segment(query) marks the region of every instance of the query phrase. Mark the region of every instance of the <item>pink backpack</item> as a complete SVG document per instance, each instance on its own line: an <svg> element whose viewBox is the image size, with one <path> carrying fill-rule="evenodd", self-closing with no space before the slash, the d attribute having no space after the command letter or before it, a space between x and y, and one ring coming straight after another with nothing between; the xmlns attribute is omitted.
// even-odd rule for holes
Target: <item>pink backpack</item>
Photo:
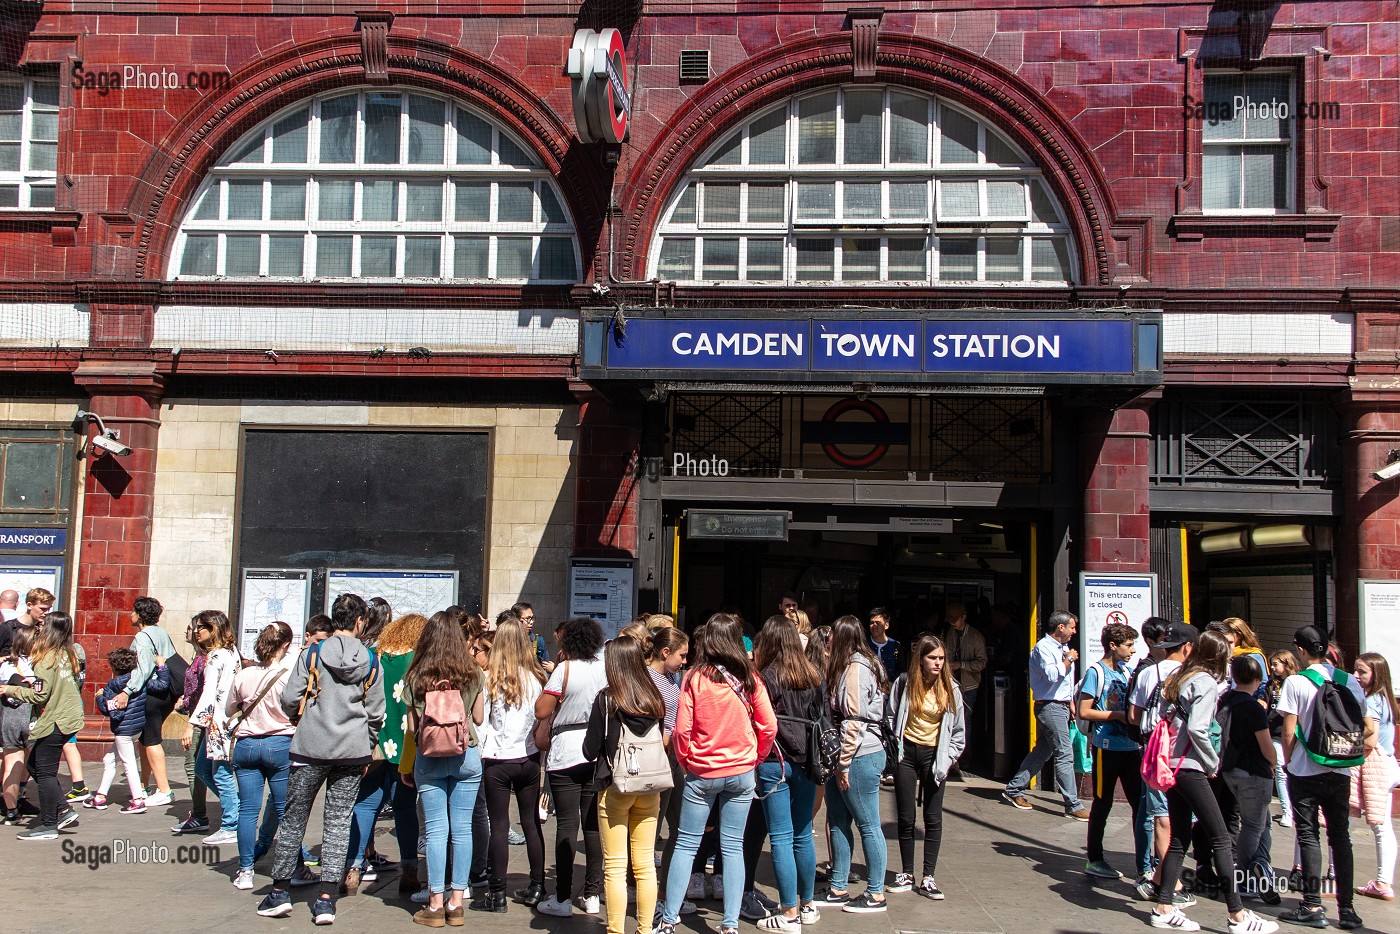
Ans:
<svg viewBox="0 0 1400 934"><path fill-rule="evenodd" d="M1141 776L1149 787L1164 793L1175 786L1177 773L1181 767L1179 762L1175 770L1170 766L1171 754L1177 735L1173 722L1177 708L1173 705L1154 727L1144 747L1141 768Z"/></svg>
<svg viewBox="0 0 1400 934"><path fill-rule="evenodd" d="M470 738L465 706L461 692L453 688L449 682L442 680L426 694L424 712L418 724L415 738L418 755L429 757L444 757L464 755L469 745Z"/></svg>

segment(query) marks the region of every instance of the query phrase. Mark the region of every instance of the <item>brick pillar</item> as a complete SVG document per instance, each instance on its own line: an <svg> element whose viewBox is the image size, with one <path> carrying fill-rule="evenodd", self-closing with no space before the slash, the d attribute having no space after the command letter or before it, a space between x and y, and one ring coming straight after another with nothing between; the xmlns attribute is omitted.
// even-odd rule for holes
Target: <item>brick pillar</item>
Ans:
<svg viewBox="0 0 1400 934"><path fill-rule="evenodd" d="M1151 568L1149 502L1150 409L1155 399L1136 399L1112 411L1087 414L1080 419L1081 462L1085 470L1083 520L1083 570L1094 572L1149 572Z"/></svg>
<svg viewBox="0 0 1400 934"><path fill-rule="evenodd" d="M574 550L577 555L633 557L637 554L637 509L640 478L637 469L641 439L642 418L639 410L617 406L584 386L574 389L579 403L578 455L576 460L577 482L574 534Z"/></svg>
<svg viewBox="0 0 1400 934"><path fill-rule="evenodd" d="M1349 430L1344 450L1343 524L1337 540L1336 614L1337 638L1350 655L1355 653L1359 644L1358 579L1400 579L1400 479L1377 481L1371 474L1387 463L1390 450L1400 449L1400 397L1386 393L1368 393L1365 399L1356 397L1344 411L1344 423Z"/></svg>
<svg viewBox="0 0 1400 934"><path fill-rule="evenodd" d="M91 395L86 409L101 417L108 429L115 429L133 453L120 457L100 453L89 444L84 484L75 623L76 635L89 656L87 691L90 699L110 677L104 656L113 648L129 646L134 633L128 620L134 599L144 593L148 585L156 453L163 380L151 362L84 360L74 373L75 382ZM105 717L90 717L88 735L94 727L105 728ZM87 430L90 439L97 431L95 425Z"/></svg>

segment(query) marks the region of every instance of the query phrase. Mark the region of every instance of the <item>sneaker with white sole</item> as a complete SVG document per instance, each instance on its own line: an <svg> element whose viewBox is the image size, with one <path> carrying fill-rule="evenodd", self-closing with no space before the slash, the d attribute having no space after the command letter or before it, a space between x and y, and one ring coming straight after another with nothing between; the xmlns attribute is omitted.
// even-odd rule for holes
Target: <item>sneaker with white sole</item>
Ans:
<svg viewBox="0 0 1400 934"><path fill-rule="evenodd" d="M919 895L932 900L944 900L946 895L939 889L933 876L924 876L919 885L915 890Z"/></svg>
<svg viewBox="0 0 1400 934"><path fill-rule="evenodd" d="M246 891L254 889L254 870L250 868L239 870L233 880L233 886L237 889Z"/></svg>
<svg viewBox="0 0 1400 934"><path fill-rule="evenodd" d="M818 923L822 915L814 903L808 903L801 906L799 913L799 919L802 925L812 925Z"/></svg>
<svg viewBox="0 0 1400 934"><path fill-rule="evenodd" d="M851 897L848 892L840 892L827 888L817 896L816 904L826 907L842 907L849 902Z"/></svg>
<svg viewBox="0 0 1400 934"><path fill-rule="evenodd" d="M293 907L289 892L274 889L260 902L256 910L257 914L264 917L286 917L292 913Z"/></svg>
<svg viewBox="0 0 1400 934"><path fill-rule="evenodd" d="M125 806L120 809L119 813L124 814L142 814L146 813L147 809L143 800L138 799L130 802Z"/></svg>
<svg viewBox="0 0 1400 934"><path fill-rule="evenodd" d="M1173 908L1169 913L1161 913L1153 912L1150 917L1150 924L1154 927L1186 932L1196 932L1201 930L1200 924L1190 919L1179 908Z"/></svg>
<svg viewBox="0 0 1400 934"><path fill-rule="evenodd" d="M232 830L220 829L201 840L202 844L210 846L217 846L237 843L237 833Z"/></svg>
<svg viewBox="0 0 1400 934"><path fill-rule="evenodd" d="M706 896L706 878L704 873L693 872L690 877L685 896L688 899L704 899Z"/></svg>
<svg viewBox="0 0 1400 934"><path fill-rule="evenodd" d="M888 906L885 900L876 900L871 893L867 891L851 899L842 907L842 911L853 913L874 913L886 911Z"/></svg>
<svg viewBox="0 0 1400 934"><path fill-rule="evenodd" d="M169 791L163 792L157 791L149 795L145 796L144 800L148 808L162 807L170 805L173 801L173 793Z"/></svg>
<svg viewBox="0 0 1400 934"><path fill-rule="evenodd" d="M887 893L896 894L905 893L912 890L914 881L912 874L900 872L896 875L893 883L887 886L885 890Z"/></svg>
<svg viewBox="0 0 1400 934"><path fill-rule="evenodd" d="M536 906L536 910L547 915L564 918L571 917L574 909L572 903L566 900L562 901L556 895L542 901Z"/></svg>
<svg viewBox="0 0 1400 934"><path fill-rule="evenodd" d="M769 913L758 900L756 892L752 890L744 894L741 904L740 913L741 919L753 922L759 921L768 917Z"/></svg>
<svg viewBox="0 0 1400 934"><path fill-rule="evenodd" d="M798 919L790 919L781 914L772 914L758 921L756 926L762 930L776 932L780 934L796 934L802 925Z"/></svg>
<svg viewBox="0 0 1400 934"><path fill-rule="evenodd" d="M1272 920L1262 918L1251 911L1246 910L1240 920L1229 920L1228 925L1229 934L1273 934L1279 930L1279 924Z"/></svg>
<svg viewBox="0 0 1400 934"><path fill-rule="evenodd" d="M312 904L313 923L319 926L334 924L335 919L335 904L333 899L320 895Z"/></svg>
<svg viewBox="0 0 1400 934"><path fill-rule="evenodd" d="M582 897L580 906L585 913L589 915L598 915L601 910L601 899L598 895Z"/></svg>

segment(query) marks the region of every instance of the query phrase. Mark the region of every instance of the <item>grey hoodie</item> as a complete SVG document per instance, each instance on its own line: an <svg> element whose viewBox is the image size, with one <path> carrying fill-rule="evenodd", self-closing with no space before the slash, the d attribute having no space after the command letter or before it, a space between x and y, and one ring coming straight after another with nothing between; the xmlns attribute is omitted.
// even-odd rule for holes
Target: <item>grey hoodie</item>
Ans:
<svg viewBox="0 0 1400 934"><path fill-rule="evenodd" d="M1220 686L1206 671L1198 671L1180 685L1178 699L1174 705L1163 698L1159 703L1159 716L1165 717L1172 708L1176 708L1175 718L1177 732L1170 759L1172 767L1198 771L1210 776L1218 772L1219 754L1210 740L1211 725L1216 715Z"/></svg>
<svg viewBox="0 0 1400 934"><path fill-rule="evenodd" d="M945 781L954 763L960 758L966 747L964 702L961 689L952 691L954 706L942 714L939 736L933 764L931 777L935 786ZM901 751L904 747L904 735L909 713L908 673L900 675L893 685L885 700L884 717L886 729L898 737Z"/></svg>
<svg viewBox="0 0 1400 934"><path fill-rule="evenodd" d="M372 758L372 750L385 716L382 670L375 663L373 683L366 688L365 681L371 672L372 652L347 632L337 632L320 643L317 696L310 700L292 739L289 758L304 763L368 764ZM312 650L308 649L301 653L281 694L282 707L289 717L294 717L308 682L308 664Z"/></svg>

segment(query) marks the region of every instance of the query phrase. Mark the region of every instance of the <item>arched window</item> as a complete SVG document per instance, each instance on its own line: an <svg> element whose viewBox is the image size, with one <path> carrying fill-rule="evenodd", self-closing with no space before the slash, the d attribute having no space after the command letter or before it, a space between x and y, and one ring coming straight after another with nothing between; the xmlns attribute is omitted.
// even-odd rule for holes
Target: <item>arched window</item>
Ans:
<svg viewBox="0 0 1400 934"><path fill-rule="evenodd" d="M574 229L553 180L535 157L507 132L464 105L413 91L363 90L321 97L278 115L231 147L195 194L176 239L170 265L171 279L231 278L475 281L575 283L580 265Z"/></svg>
<svg viewBox="0 0 1400 934"><path fill-rule="evenodd" d="M1030 158L990 125L948 102L899 89L860 86L796 97L753 118L700 159L667 207L651 251L649 274L667 280L702 283L795 284L1063 285L1073 279L1072 248L1066 217Z"/></svg>

